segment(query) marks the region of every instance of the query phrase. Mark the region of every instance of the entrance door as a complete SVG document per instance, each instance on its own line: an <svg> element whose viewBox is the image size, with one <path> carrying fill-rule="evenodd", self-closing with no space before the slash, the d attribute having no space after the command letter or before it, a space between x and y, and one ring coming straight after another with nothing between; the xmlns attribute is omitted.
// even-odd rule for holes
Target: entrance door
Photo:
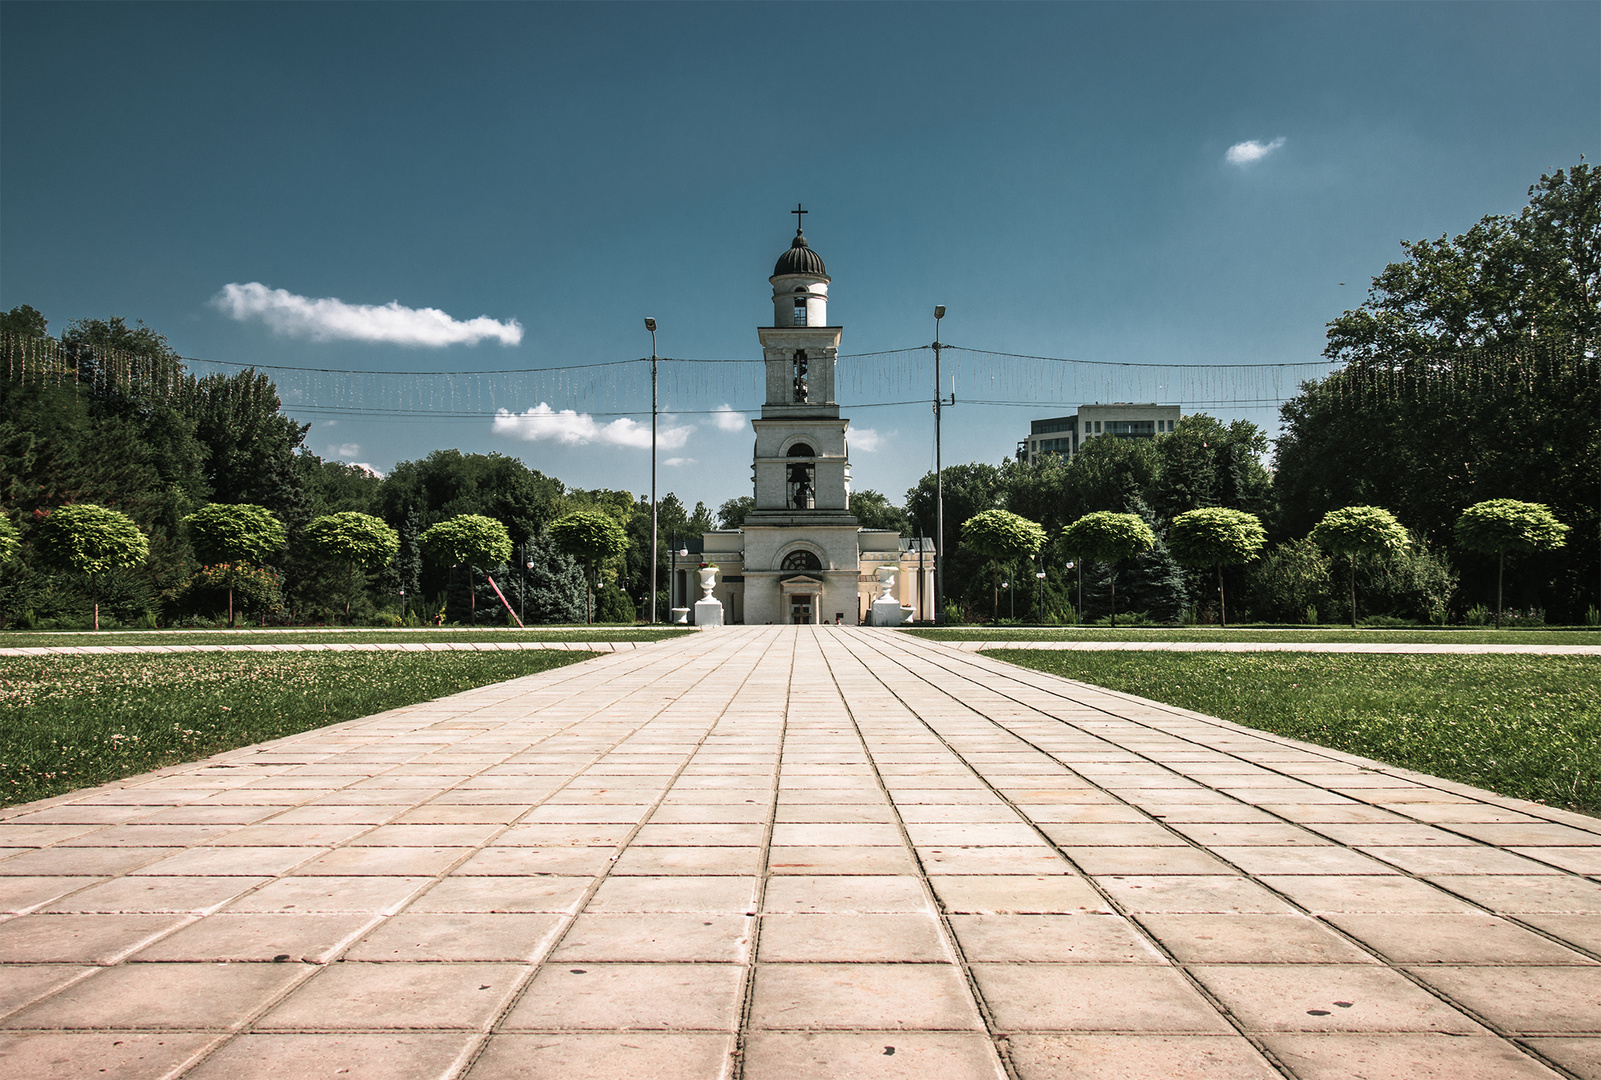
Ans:
<svg viewBox="0 0 1601 1080"><path fill-rule="evenodd" d="M791 598L790 608L793 624L809 624L813 622L812 609L813 599L812 595L796 595Z"/></svg>

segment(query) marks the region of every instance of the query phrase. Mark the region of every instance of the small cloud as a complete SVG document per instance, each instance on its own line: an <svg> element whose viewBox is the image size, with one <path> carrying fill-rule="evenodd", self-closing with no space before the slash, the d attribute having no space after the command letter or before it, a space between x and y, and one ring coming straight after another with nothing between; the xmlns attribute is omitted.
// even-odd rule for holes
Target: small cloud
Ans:
<svg viewBox="0 0 1601 1080"><path fill-rule="evenodd" d="M743 431L748 423L748 419L745 413L734 410L730 405L726 403L717 407L713 411L714 422L719 430L727 432L736 432Z"/></svg>
<svg viewBox="0 0 1601 1080"><path fill-rule="evenodd" d="M361 445L354 443L345 444L329 444L326 448L327 456L349 459L353 459L361 454Z"/></svg>
<svg viewBox="0 0 1601 1080"><path fill-rule="evenodd" d="M393 301L386 305L354 305L335 298L309 298L254 282L246 284L228 283L210 303L236 322L258 319L280 335L317 341L346 340L425 347L441 347L457 344L475 344L484 339L498 339L502 345L516 345L522 340L523 328L515 319L502 322L484 316L462 321L434 308L412 309Z"/></svg>
<svg viewBox="0 0 1601 1080"><path fill-rule="evenodd" d="M588 414L581 414L572 409L554 410L546 403L542 403L517 415L505 409L497 410L493 423L493 433L532 441L553 441L565 445L584 445L595 443L648 449L651 445L651 426L623 417L602 425ZM693 425L669 425L658 429L657 443L660 448L670 450L681 449L694 429Z"/></svg>
<svg viewBox="0 0 1601 1080"><path fill-rule="evenodd" d="M385 474L368 463L360 462L349 462L353 467L358 468L378 479L384 479Z"/></svg>
<svg viewBox="0 0 1601 1080"><path fill-rule="evenodd" d="M339 422L338 420L327 420L316 423L318 427L325 428L338 426Z"/></svg>
<svg viewBox="0 0 1601 1080"><path fill-rule="evenodd" d="M1286 141L1283 136L1266 143L1250 140L1237 143L1229 147L1225 154L1225 160L1230 164L1241 166L1253 163L1282 147Z"/></svg>
<svg viewBox="0 0 1601 1080"><path fill-rule="evenodd" d="M872 452L877 450L884 444L885 436L876 430L868 428L851 428L849 436L849 441L852 448L866 452Z"/></svg>
<svg viewBox="0 0 1601 1080"><path fill-rule="evenodd" d="M690 457L674 457L663 460L663 464L667 466L674 467L693 465L697 463L697 459Z"/></svg>

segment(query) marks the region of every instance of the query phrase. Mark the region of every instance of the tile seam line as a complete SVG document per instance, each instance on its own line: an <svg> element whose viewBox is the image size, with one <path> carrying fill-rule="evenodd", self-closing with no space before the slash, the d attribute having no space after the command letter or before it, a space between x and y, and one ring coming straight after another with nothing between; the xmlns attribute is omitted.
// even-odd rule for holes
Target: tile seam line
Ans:
<svg viewBox="0 0 1601 1080"><path fill-rule="evenodd" d="M1399 864L1380 857L1374 857L1379 861L1395 867L1398 874L1419 882L1430 888L1436 889L1468 905L1479 913L1504 920L1564 948L1591 959L1601 961L1601 950L1593 949L1561 938L1531 923L1527 919L1519 916L1544 913L1502 913L1494 911L1487 906L1435 882L1429 880L1422 875L1409 870ZM1071 721L1053 715L1037 706L1032 706L1023 700L994 687L980 683L977 679L949 668L940 668L949 674L978 686L983 690L1050 717L1053 721L1072 727L1076 727ZM1126 723L1158 732L1169 738L1190 742L1195 741L1188 736L1176 735L1142 721L1133 720L1120 716L1101 706L1079 702L1073 702L1080 707L1100 712L1108 716L1116 718ZM1367 852L1362 852L1354 846L1330 837L1305 823L1294 822L1273 811L1267 810L1259 805L1252 808L1276 818L1282 823L1307 830L1325 837L1333 845L1365 856ZM1049 694L1070 701L1075 700L1065 695L1053 693L1045 688L1013 675L1009 669L1014 665L1005 665L1002 670L990 671L976 664L971 665L989 674L999 675L1008 680L1036 690L1040 690ZM1412 823L1422 825L1455 835L1471 841L1473 846L1487 847L1500 850L1500 845L1489 844L1450 828L1444 824L1426 822L1413 817ZM1158 819L1158 823L1192 847L1205 851L1209 854L1245 873L1236 863L1199 844L1172 827L1169 823ZM1182 775L1173 767L1154 760L1142 751L1119 746L1100 733L1088 732L1094 737L1113 746L1122 751L1146 760L1178 775ZM991 720L968 703L958 700L958 704L979 716L1009 732L1052 760L1057 760L1054 756L1034 746L1032 742L1011 731L998 721ZM1358 946L1365 952L1377 954L1367 946L1363 945L1342 929L1320 916L1310 916L1327 925L1341 937ZM1058 762L1071 772L1081 776L1089 783L1136 810L1140 809L1122 797L1117 795L1085 774L1078 773L1065 763ZM1304 906L1276 888L1258 880L1258 884L1284 899L1295 907L1304 911ZM1375 809L1384 810L1402 817L1409 816L1400 812L1368 802L1353 796L1345 796L1355 803ZM1546 864L1552 866L1557 872L1556 876L1588 880L1587 876L1574 873L1554 864ZM1408 973L1407 977L1432 994L1443 999L1443 994L1423 984L1420 979ZM1034 672L1024 669L1019 669L1031 675L1039 675L1049 679L1055 679L1075 685L1074 680L1066 680L1048 673ZM1253 806L1208 784L1204 786L1244 806ZM1268 765L1246 762L1269 771L1288 776L1290 775ZM1452 1001L1452 1006L1479 1019L1477 1014ZM1238 758L1240 756L1233 751L1221 750L1215 752ZM1245 876L1256 880L1259 876L1246 873ZM1495 1031L1495 1025L1484 1023L1487 1028ZM1135 703L1146 704L1145 700L1135 698ZM939 668L938 664L924 658L928 662ZM1380 963L1389 964L1380 956ZM991 663L1004 664L1004 662L991 661ZM1093 684L1076 684L1076 685L1093 686ZM1282 875L1286 876L1307 876L1305 875ZM1487 805L1500 805L1493 802ZM1299 779L1291 775L1290 779ZM1463 876L1480 876L1478 875L1459 875ZM1130 695L1121 695L1125 697L1133 697ZM1222 724L1229 724L1225 720Z"/></svg>
<svg viewBox="0 0 1601 1080"><path fill-rule="evenodd" d="M1290 1080L1296 1080L1294 1072L1262 1040L1246 1030L1240 1020L1157 938L1053 840L1018 804L989 781L987 777L882 676L878 665L869 665L858 656L858 660L902 708L920 724L996 798L1002 802L1101 897L1103 903L1136 930L1149 946L1167 961L1186 983L1238 1036L1246 1041L1271 1068ZM881 659L894 664L911 677L927 686L932 686L990 724L1053 761L1054 756L1042 751L1030 741L962 702L949 690L923 678L886 650L873 647L877 643L867 642L865 646ZM1104 790L1092 780L1084 778L1086 783L1098 790ZM1122 802L1114 793L1104 792Z"/></svg>
<svg viewBox="0 0 1601 1080"><path fill-rule="evenodd" d="M76 790L0 809L0 824L5 824L20 816L62 806L68 806L110 791L135 791L157 781L224 764L235 764L238 759L261 753L267 748L284 748L356 725L369 724L378 719L421 707L437 705L465 695L476 694L523 679L538 678L549 675L554 686L560 686L577 678L576 670L591 662L600 663L615 659L619 665L629 654L597 654L592 661L580 661L543 672L538 672L463 690L440 697L399 706L364 716L338 722L219 752L193 761L183 762ZM305 804L287 804L290 809Z"/></svg>
<svg viewBox="0 0 1601 1080"><path fill-rule="evenodd" d="M1444 991L1431 986L1405 967L1390 962L1369 947L1326 919L1313 914L1302 904L1273 886L1261 880L1259 876L1247 873L1235 863L1219 855L1213 850L1207 849L1173 829L1167 822L1158 820L1159 824L1170 833L1185 841L1186 845L1211 855L1240 872L1246 879L1254 882L1278 897L1305 916L1311 918L1319 924L1330 930L1356 948L1374 958L1379 965L1396 973L1416 987L1480 1025L1495 1036L1510 1044L1515 1045L1521 1052L1564 1076L1573 1076L1574 1074L1550 1060L1542 1053L1524 1047L1516 1035L1510 1034L1509 1030L1490 1022L1476 1010L1472 1009L1457 1001ZM1084 874L1085 879L1091 883L1119 913L1139 927L1141 931L1166 955L1170 957L1178 968L1184 972L1186 978L1193 983L1230 1023L1271 1061L1278 1063L1277 1055L1271 1053L1263 1044L1246 1032L1240 1024L1236 1022L1232 1012L1222 1007L1221 1001L1202 985L1199 979L1190 972L1188 965L1182 964L1147 930L1143 922L1128 912L1100 887L1092 875ZM1082 870L1074 860L1024 813L1019 806L993 785L973 766L963 757L964 764L997 796L1028 822L1043 839L1076 869ZM976 715L1030 747L1034 751L1052 760L1057 760L1053 755L1034 744L1033 741L1013 731L1002 722L984 715L974 706L955 698L950 692L941 687L941 691ZM1483 913L1495 917L1504 918L1471 900L1460 896L1431 882L1423 882L1431 887L1439 888L1448 895L1454 896ZM1085 783L1138 810L1115 793L1105 788L1091 777L1084 776ZM1000 691L985 688L1005 699L1027 707L1025 703ZM977 680L969 678L949 669L943 669L947 673L968 682L977 684ZM1124 751L1143 758L1146 754L1120 747ZM1051 717L1058 723L1074 727L1070 722L1059 718ZM1137 721L1127 721L1127 718L1119 718L1140 727L1149 726ZM1401 874L1417 880L1422 880L1402 869ZM1283 1065L1282 1071L1287 1075L1292 1075L1288 1067ZM1104 741L1111 741L1096 733L1089 733ZM1506 919L1516 925L1523 925L1520 920ZM1074 771L1064 763L1057 762L1070 772ZM1115 715L1104 709L1096 709L1108 715ZM911 670L903 665L902 669L915 676ZM1558 941L1564 946L1573 949L1571 944ZM933 733L944 742L944 737L937 732ZM924 685L936 685L924 679ZM1543 933L1539 936L1550 938L1552 936ZM1585 950L1574 950L1586 954ZM903 702L910 709L910 704ZM1340 843L1338 846L1348 847Z"/></svg>
<svg viewBox="0 0 1601 1080"><path fill-rule="evenodd" d="M939 923L942 936L955 961L982 1023L996 1064L1009 1080L1021 1080L1021 1076L1011 1059L1009 1035L1001 1030L973 971L972 966L950 921L949 913L933 887L923 858L912 839L893 796L888 788L849 699L840 685L838 671L827 649L814 637L814 644L819 650L832 682L880 791L894 815L898 833L916 868L920 886ZM877 676L845 645L844 653L869 674Z"/></svg>
<svg viewBox="0 0 1601 1080"><path fill-rule="evenodd" d="M761 867L757 877L757 893L754 901L750 940L740 994L740 1004L731 1054L724 1075L730 1080L743 1080L750 1036L750 1023L753 1009L765 912L765 897L771 875L771 850L782 786L783 758L794 699L794 674L799 651L797 641L790 644L784 705L772 775L769 808L763 827ZM772 643L783 641L782 634L774 634Z"/></svg>
<svg viewBox="0 0 1601 1080"><path fill-rule="evenodd" d="M524 963L526 969L495 1013L478 1028L478 1037L470 1041L451 1069L443 1075L443 1080L464 1077L475 1065L487 1048L491 1038L504 1032L498 1030L526 993L533 980L557 950L584 910L604 883L612 878L617 859L627 849L665 801L677 782L758 669L764 649L753 657L747 657L746 650L732 647L718 664L708 666L690 686L699 686L724 666L738 661L748 663L740 682L715 717L708 722L695 744L663 787L661 793L615 848L616 854L575 903L571 911L560 916L557 926L547 937L539 953ZM678 695L651 715L652 720L677 703L684 695ZM648 720L612 746L620 745L650 724ZM704 652L687 657L687 663L704 658Z"/></svg>
<svg viewBox="0 0 1601 1080"><path fill-rule="evenodd" d="M371 932L373 928L379 925L422 896L447 875L456 867L476 853L498 836L504 835L517 821L508 823L489 837L479 845L462 849L467 852L434 877L431 883L421 885L400 902L402 906L393 913L380 912L375 914L358 930L345 938L336 952L330 954L329 959L320 964L306 965L308 969L301 978L291 981L277 993L270 996L256 1009L247 1014L237 1025L231 1026L227 1029L227 1035L184 1066L185 1073L198 1067L215 1054L234 1041L238 1036L246 1034L256 1034L253 1029L255 1022L297 990L316 974L318 970L335 962L364 935ZM199 921L205 915L197 915L189 920L171 928L166 932L155 936L141 943L138 948L142 950L160 942ZM213 915L224 906L236 902L244 897L252 894L274 881L281 880L289 874L289 869L272 877L269 881L243 891L231 897L208 913ZM583 770L579 770L571 775L568 780L551 791L542 799L530 806L529 811L519 815L519 819L541 805L574 780ZM343 841L339 844L331 846L328 851L338 850L351 846L353 841L383 826L383 824L370 826ZM109 965L98 965L93 967L82 976L84 980L96 972L111 967L115 967L130 962L128 954ZM542 741L581 723L595 713L592 712L583 717L579 717L555 732L550 733L538 741ZM502 757L500 761L486 765L472 775L476 776L503 763L506 759ZM277 813L285 813L292 809L298 809L315 801L309 800L286 808ZM465 777L444 791L453 790L472 777ZM303 865L307 862L321 855L312 855L298 863L291 870ZM343 790L362 781L354 781L331 790ZM376 774L384 775L404 763L396 763L395 765ZM606 680L606 685L610 685L618 681L614 678ZM13 1015L18 1009L6 1010L5 1015ZM113 879L127 876L127 871L122 874L115 875ZM619 742L626 740L632 732L622 737ZM427 802L415 804L413 808L427 804ZM79 979L68 985L75 985L83 979ZM688 657L684 663L688 663L694 657ZM274 814L263 820L269 820L278 814ZM51 903L59 902L60 898L48 902ZM49 994L40 996L37 1000L41 1000ZM503 724L509 724L514 721L504 721ZM63 987L51 992L59 992ZM639 688L628 692L637 692ZM73 895L77 890L65 896ZM474 691L463 691L468 694ZM662 708L669 707L663 704ZM323 854L327 853L317 849ZM464 741L459 739L455 742ZM84 888L94 887L91 885Z"/></svg>
<svg viewBox="0 0 1601 1080"><path fill-rule="evenodd" d="M394 912L380 912L364 927L361 933L347 938L339 949L320 965L314 965L309 973L303 978L294 982L282 991L272 996L260 1006L254 1010L226 1037L213 1046L201 1057L197 1058L184 1067L185 1074L199 1067L237 1039L246 1035L269 1034L270 1032L255 1031L255 1024L264 1016L313 977L319 969L327 967L342 960L345 953L366 933L370 933L372 929L404 910L438 884L450 871L484 847L495 838L505 834L517 821L507 824L479 845L466 849L468 854L457 860L435 877L432 882L419 887L403 900ZM458 1075L471 1065L477 1055L476 1050L482 1046L484 1039L480 1038L468 1042L446 1073L441 1075L445 1077ZM569 776L568 780L558 786L543 798L530 807L529 812L548 801L550 797L563 789L581 775L583 770L576 770ZM613 744L594 758L585 768L592 766L595 760L602 758L616 746L625 741L645 725L641 724L633 730L622 736ZM525 985L539 965L539 961L523 963L529 969L518 982ZM596 709L566 725L560 730L565 731L591 717L600 710ZM508 1003L516 992L519 984L514 984L512 991L508 995ZM547 944L554 939L554 932L547 936ZM444 790L453 790L464 780ZM475 1026L473 1030L483 1031L483 1027ZM628 693L633 693L645 687L638 687ZM584 896L586 900L593 892L586 892ZM614 679L607 680L608 685L618 680ZM668 708L671 702L660 707L663 709ZM407 1029L391 1028L385 1030L409 1030ZM657 713L652 713L652 718L661 711L657 709ZM496 767L489 764L485 769ZM607 877L609 874L610 863L608 864ZM506 725L514 721L505 721ZM598 883L592 886L598 889ZM526 816L526 812L518 818ZM546 735L547 740L552 735ZM647 662L647 667L652 665ZM348 846L348 840L344 846ZM377 828L382 826L372 826Z"/></svg>
<svg viewBox="0 0 1601 1080"><path fill-rule="evenodd" d="M1454 784L1458 782L1393 765L1374 759L1290 738L1170 704L1081 681L1024 668L977 654L957 653L949 658L952 663L960 661L985 672L1071 703L1077 707L1102 712L1117 719L1126 720L1102 706L1075 698L1032 680L1038 678L1063 683L1127 701L1132 704L1161 711L1178 719L1202 723L1223 731L1243 734L1345 765L1357 764L1362 770L1409 782L1447 794L1460 794L1439 786L1440 783ZM1549 823L1578 828L1566 822L1532 813L1522 806L1511 806L1494 800L1512 800L1542 810L1572 813L1527 800L1516 800L1512 797L1462 784L1492 798L1476 800L1514 812L1527 813ZM1434 823L1422 822L1479 843L1477 839L1450 827L1450 823ZM1208 748L1214 752L1238 758L1237 751ZM1301 779L1266 765L1257 766L1297 780ZM1601 834L1601 822L1597 828L1580 830ZM1172 738L1186 738L1152 727ZM1352 796L1346 796L1366 805L1376 805ZM998 666L986 669L980 660ZM946 668L961 677L973 681L970 677ZM1039 709L1014 698L1027 707ZM1153 727L1149 723L1141 722L1142 726Z"/></svg>

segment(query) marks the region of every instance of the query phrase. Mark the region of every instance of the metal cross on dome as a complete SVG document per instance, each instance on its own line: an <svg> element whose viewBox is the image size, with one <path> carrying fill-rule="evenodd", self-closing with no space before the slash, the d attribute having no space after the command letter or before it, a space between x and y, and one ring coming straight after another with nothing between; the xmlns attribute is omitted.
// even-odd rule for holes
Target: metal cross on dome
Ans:
<svg viewBox="0 0 1601 1080"><path fill-rule="evenodd" d="M797 210L789 211L797 216L797 234L799 235L802 231L802 217L800 216L810 212L803 209L801 204L797 202Z"/></svg>

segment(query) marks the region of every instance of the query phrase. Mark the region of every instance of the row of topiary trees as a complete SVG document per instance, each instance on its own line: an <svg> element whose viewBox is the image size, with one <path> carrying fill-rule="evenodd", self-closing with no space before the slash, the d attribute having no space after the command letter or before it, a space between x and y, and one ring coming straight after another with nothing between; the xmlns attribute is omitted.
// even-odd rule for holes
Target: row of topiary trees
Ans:
<svg viewBox="0 0 1601 1080"><path fill-rule="evenodd" d="M1564 546L1569 527L1559 522L1546 505L1509 499L1493 499L1466 508L1455 522L1455 538L1466 549L1498 556L1496 627L1501 626L1505 560L1508 554L1552 550ZM1246 564L1258 557L1268 537L1261 521L1255 514L1223 507L1207 507L1176 514L1167 530L1166 543L1173 557L1182 565L1216 569L1220 624L1226 627L1223 567ZM1326 550L1346 558L1352 627L1357 626L1356 565L1359 558L1383 558L1405 551L1412 543L1409 533L1390 511L1374 506L1352 506L1328 512L1311 530L1311 539ZM1116 565L1157 544L1157 536L1138 514L1100 511L1081 516L1062 531L1065 546L1085 561ZM1048 537L1041 525L1005 510L991 509L968 518L962 526L962 542L991 559L998 587L1000 564L1038 554ZM1116 625L1116 575L1111 575L1112 625Z"/></svg>
<svg viewBox="0 0 1601 1080"><path fill-rule="evenodd" d="M182 519L197 556L205 564L199 575L206 585L227 590L228 625L235 625L235 590L250 589L257 608L267 607L278 593L277 573L264 565L268 556L284 548L289 537L283 521L262 505L211 503ZM140 566L149 555L149 540L127 514L99 505L85 503L60 506L43 515L31 541L47 565L85 577L94 609L93 628L99 629L98 579L108 572ZM315 554L344 567L346 615L371 573L388 564L399 551L399 533L378 517L354 511L314 517L303 529L300 538ZM440 563L488 573L510 561L512 552L511 534L501 521L479 514L460 514L427 528L418 538L422 551ZM549 528L556 545L584 566L587 585L586 621L593 619L593 594L603 567L627 549L627 533L612 516L596 511L578 511L553 522ZM0 564L17 556L23 542L17 528L0 515Z"/></svg>

